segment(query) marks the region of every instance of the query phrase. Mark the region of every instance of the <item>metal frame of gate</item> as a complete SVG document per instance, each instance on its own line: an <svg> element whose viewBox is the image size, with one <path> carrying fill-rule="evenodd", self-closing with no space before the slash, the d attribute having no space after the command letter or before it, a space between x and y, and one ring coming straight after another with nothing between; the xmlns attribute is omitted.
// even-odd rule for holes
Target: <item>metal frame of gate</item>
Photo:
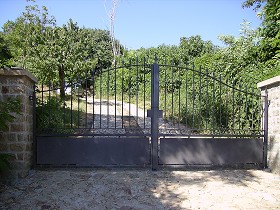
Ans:
<svg viewBox="0 0 280 210"><path fill-rule="evenodd" d="M162 63L158 64L157 60L151 65L145 59L141 62L137 59L133 65L131 61L109 69L101 69L89 72L64 86L70 90L64 99L60 99L57 85L50 83L35 87L34 94L34 123L36 128L34 132L35 138L35 165L68 166L151 166L154 170L162 166L209 166L254 165L267 167L267 116L268 103L267 96L262 96L252 88L222 81L222 76L216 76L207 70L197 69L187 64Z"/></svg>

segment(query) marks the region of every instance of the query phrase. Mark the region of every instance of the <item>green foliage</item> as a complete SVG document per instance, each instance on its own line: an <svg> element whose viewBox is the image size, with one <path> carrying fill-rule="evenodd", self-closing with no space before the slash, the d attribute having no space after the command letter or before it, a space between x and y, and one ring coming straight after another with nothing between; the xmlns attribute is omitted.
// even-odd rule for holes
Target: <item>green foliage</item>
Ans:
<svg viewBox="0 0 280 210"><path fill-rule="evenodd" d="M13 58L11 62L15 65L27 68L42 82L60 83L61 97L64 97L64 83L72 80L78 76L84 77L88 70L107 66L111 65L113 57L109 32L104 30L81 28L70 19L67 25L60 27L56 26L54 17L48 15L48 10L44 5L41 9L36 5L29 5L20 17L14 21L8 21L3 28L9 44Z"/></svg>
<svg viewBox="0 0 280 210"><path fill-rule="evenodd" d="M255 108L260 106L254 102L259 102L259 96L244 86L234 84L225 84L219 76L202 69L191 67L179 66L181 67L170 67L166 71L167 73L161 75L162 78L160 82L161 89L160 98L160 108L164 110L164 114L165 118L173 123L180 123L186 126L194 132L200 132L235 133L233 132L239 133L243 129L244 132L250 132L253 128L251 127L259 125L260 110ZM174 81L180 81L180 85L176 86L172 86L169 82L165 83L168 77L173 78Z"/></svg>
<svg viewBox="0 0 280 210"><path fill-rule="evenodd" d="M184 63L189 61L196 57L200 57L202 55L206 53L210 53L214 51L215 47L210 41L203 41L199 35L195 35L197 36L192 36L188 38L184 37L181 38L179 47L180 49L181 58Z"/></svg>
<svg viewBox="0 0 280 210"><path fill-rule="evenodd" d="M0 132L6 131L8 128L8 123L12 122L15 118L15 115L20 114L20 100L18 99L10 98L6 101L0 101ZM9 169L10 167L9 160L14 156L10 154L0 154L0 172L3 172Z"/></svg>
<svg viewBox="0 0 280 210"><path fill-rule="evenodd" d="M37 99L36 114L36 128L37 132L44 133L48 133L48 132L61 134L66 133L72 133L77 126L78 126L77 121L78 123L78 111L76 110L71 110L71 108L67 106L66 102L63 100L59 99L55 97L50 97L48 100L44 101Z"/></svg>
<svg viewBox="0 0 280 210"><path fill-rule="evenodd" d="M262 62L266 62L270 65L274 65L274 69L278 71L280 70L279 60L280 56L280 2L276 0L246 0L242 6L245 7L250 7L255 6L253 10L257 10L261 9L261 13L257 13L262 20L262 26L258 30L260 34L261 39L259 48L260 54L260 58Z"/></svg>
<svg viewBox="0 0 280 210"><path fill-rule="evenodd" d="M6 101L4 101L0 102L0 131L4 131L8 129L8 123L13 121L15 119L15 115L20 114L20 100L16 98L17 99L11 98L10 98Z"/></svg>
<svg viewBox="0 0 280 210"><path fill-rule="evenodd" d="M4 172L10 169L11 168L10 163L11 158L15 157L14 156L10 154L0 154L0 172Z"/></svg>
<svg viewBox="0 0 280 210"><path fill-rule="evenodd" d="M10 66L9 61L12 57L9 47L6 41L3 33L1 31L0 34L0 68L1 68L5 66Z"/></svg>

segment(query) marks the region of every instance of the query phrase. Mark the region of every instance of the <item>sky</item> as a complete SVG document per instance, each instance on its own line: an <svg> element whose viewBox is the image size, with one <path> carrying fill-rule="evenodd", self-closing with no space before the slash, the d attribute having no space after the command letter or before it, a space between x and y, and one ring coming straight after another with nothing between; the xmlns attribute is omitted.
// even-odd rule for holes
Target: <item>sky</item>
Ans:
<svg viewBox="0 0 280 210"><path fill-rule="evenodd" d="M240 24L245 20L251 23L251 27L255 29L259 26L261 22L256 16L256 12L251 8L242 9L241 4L246 0L119 0L117 7L115 21L115 37L128 49L137 49L143 47L155 47L162 44L169 45L178 45L181 37L189 37L195 35L200 35L204 41L210 40L216 45L223 45L218 39L218 35L233 35L237 37L240 35ZM36 4L40 6L44 5L48 8L49 14L55 16L58 26L66 24L71 17L81 27L104 29L110 29L108 13L111 8L111 4L112 0L37 0ZM28 3L24 0L0 0L0 27L9 20L13 21L21 15Z"/></svg>

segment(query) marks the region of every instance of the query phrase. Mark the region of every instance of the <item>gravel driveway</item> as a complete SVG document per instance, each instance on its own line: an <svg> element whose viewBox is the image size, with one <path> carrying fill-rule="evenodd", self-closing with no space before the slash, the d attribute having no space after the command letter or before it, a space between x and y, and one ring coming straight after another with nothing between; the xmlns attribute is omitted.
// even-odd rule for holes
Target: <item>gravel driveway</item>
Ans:
<svg viewBox="0 0 280 210"><path fill-rule="evenodd" d="M229 170L179 171L161 170L153 172L149 169L57 169L31 171L29 177L19 180L14 186L1 186L0 191L0 209L96 209L100 210L107 209L120 209L124 210L133 209L247 209L280 209L280 176L272 174L268 172L259 170Z"/></svg>

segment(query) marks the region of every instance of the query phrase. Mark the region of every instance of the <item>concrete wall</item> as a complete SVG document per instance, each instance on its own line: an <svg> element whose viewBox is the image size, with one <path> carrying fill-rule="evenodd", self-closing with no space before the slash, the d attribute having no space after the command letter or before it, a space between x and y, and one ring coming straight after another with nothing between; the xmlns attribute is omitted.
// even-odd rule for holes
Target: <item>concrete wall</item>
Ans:
<svg viewBox="0 0 280 210"><path fill-rule="evenodd" d="M272 78L259 83L258 82L258 87L261 89L262 95L265 95L265 91L267 90L268 98L269 102L268 115L268 166L272 171L272 172L280 174L280 76L279 76Z"/></svg>
<svg viewBox="0 0 280 210"><path fill-rule="evenodd" d="M17 68L13 68L8 70L0 69L0 101L6 100L8 98L14 98L19 97L21 105L20 109L21 115L14 115L16 116L15 120L11 123L9 123L9 127L7 131L3 132L0 132L0 153L8 153L14 156L11 161L12 170L7 174L3 178L3 174L1 178L13 180L17 178L25 177L28 173L33 163L33 101L28 97L33 95L33 87L37 80L31 73L23 69Z"/></svg>

